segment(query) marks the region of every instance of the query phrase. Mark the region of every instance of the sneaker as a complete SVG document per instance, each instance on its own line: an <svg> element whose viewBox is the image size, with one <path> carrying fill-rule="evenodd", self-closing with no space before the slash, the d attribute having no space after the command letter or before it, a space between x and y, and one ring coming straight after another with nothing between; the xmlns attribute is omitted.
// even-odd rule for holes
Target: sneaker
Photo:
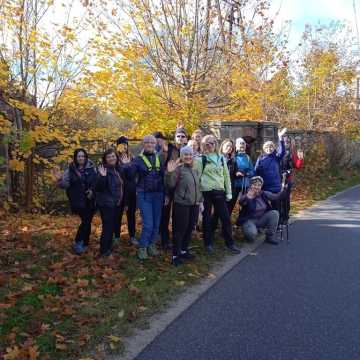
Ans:
<svg viewBox="0 0 360 360"><path fill-rule="evenodd" d="M227 249L233 254L240 254L241 252L240 248L238 247L234 244L227 246Z"/></svg>
<svg viewBox="0 0 360 360"><path fill-rule="evenodd" d="M195 257L196 256L188 251L185 251L181 253L180 257L185 260L193 260Z"/></svg>
<svg viewBox="0 0 360 360"><path fill-rule="evenodd" d="M181 257L176 256L172 256L172 259L171 264L177 267L183 264L183 261L179 258Z"/></svg>
<svg viewBox="0 0 360 360"><path fill-rule="evenodd" d="M135 237L130 237L129 243L132 245L137 246L139 245L139 242L137 238Z"/></svg>
<svg viewBox="0 0 360 360"><path fill-rule="evenodd" d="M153 256L157 256L159 255L159 251L157 249L155 244L154 243L150 245L149 245L147 249L148 255Z"/></svg>
<svg viewBox="0 0 360 360"><path fill-rule="evenodd" d="M148 259L148 257L147 248L139 248L137 256L139 260L144 260Z"/></svg>
<svg viewBox="0 0 360 360"><path fill-rule="evenodd" d="M74 252L78 255L80 255L86 251L87 249L87 248L84 244L79 242L80 243L75 243L73 247Z"/></svg>

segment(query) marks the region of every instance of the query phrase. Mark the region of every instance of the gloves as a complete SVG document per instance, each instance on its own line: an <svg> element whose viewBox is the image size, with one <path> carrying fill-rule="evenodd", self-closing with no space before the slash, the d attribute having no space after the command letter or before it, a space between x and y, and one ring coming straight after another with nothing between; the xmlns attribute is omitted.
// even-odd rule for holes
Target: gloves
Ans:
<svg viewBox="0 0 360 360"><path fill-rule="evenodd" d="M226 197L226 201L228 201L232 200L232 194L227 194Z"/></svg>

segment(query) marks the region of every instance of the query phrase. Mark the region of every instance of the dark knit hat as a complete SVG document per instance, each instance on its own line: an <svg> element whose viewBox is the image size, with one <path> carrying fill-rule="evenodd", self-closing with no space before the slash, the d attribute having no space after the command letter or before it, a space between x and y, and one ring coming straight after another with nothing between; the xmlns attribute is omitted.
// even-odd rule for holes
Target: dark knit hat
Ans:
<svg viewBox="0 0 360 360"><path fill-rule="evenodd" d="M128 138L124 136L120 136L117 140L116 143L117 145L122 144L128 144Z"/></svg>
<svg viewBox="0 0 360 360"><path fill-rule="evenodd" d="M151 134L157 139L161 139L166 140L165 136L161 133L163 132L157 131L156 131Z"/></svg>

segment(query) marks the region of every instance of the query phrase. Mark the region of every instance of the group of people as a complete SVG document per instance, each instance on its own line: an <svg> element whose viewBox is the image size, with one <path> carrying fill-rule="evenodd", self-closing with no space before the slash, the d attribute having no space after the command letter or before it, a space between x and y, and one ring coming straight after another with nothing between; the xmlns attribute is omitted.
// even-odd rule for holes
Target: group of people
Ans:
<svg viewBox="0 0 360 360"><path fill-rule="evenodd" d="M199 129L194 132L190 138L184 128L178 127L175 133L174 142L168 142L160 131L143 137L141 153L135 157L131 154L127 138L123 136L117 139L116 143L103 154L101 163L97 168L89 158L85 149L78 149L74 152L73 161L64 172L54 171L58 186L66 190L72 211L82 219L75 238L74 251L79 255L86 251L89 241L92 219L97 209L101 213L102 229L100 244L100 256L111 256L113 244L120 240L122 216L126 211L129 240L131 244L138 247L137 257L142 261L159 254L157 239L161 239L160 245L164 251L172 249L172 264L177 266L195 257L189 249L192 234L199 224L201 217L204 246L207 252L214 253L214 234L220 218L222 235L228 250L235 255L241 252L233 240L231 216L238 202L239 210L237 225L241 226L247 241L252 242L256 239L259 229L265 229L266 236L265 241L272 244L277 244L276 233L279 223L285 224L288 219L293 169L302 167L303 155L301 151L296 152L289 139L285 135L286 129L279 132L278 147L270 140L263 145L263 152L254 165L247 151L247 142L240 137L235 140L225 139L219 147L217 139L214 135L206 135ZM141 225L141 234L139 240L135 237L136 231L136 209L140 209ZM171 218L172 222L172 243L169 228Z"/></svg>

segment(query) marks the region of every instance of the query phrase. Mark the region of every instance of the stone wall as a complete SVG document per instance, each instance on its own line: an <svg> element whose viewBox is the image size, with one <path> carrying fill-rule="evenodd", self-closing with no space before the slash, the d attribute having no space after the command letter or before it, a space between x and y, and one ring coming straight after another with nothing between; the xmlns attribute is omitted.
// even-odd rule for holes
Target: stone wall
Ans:
<svg viewBox="0 0 360 360"><path fill-rule="evenodd" d="M314 131L289 129L287 135L294 139L297 147L303 149L305 152L318 142L323 141L325 145L327 155L330 161L331 166L360 166L360 142L346 139L340 135L333 132L318 132ZM243 137L248 144L251 157L255 160L262 153L262 146L265 141L270 140L277 141L277 134L280 124L275 122L255 121L221 121L216 122L210 122L208 128L209 132L213 133L219 140L229 138L234 140L238 137Z"/></svg>

